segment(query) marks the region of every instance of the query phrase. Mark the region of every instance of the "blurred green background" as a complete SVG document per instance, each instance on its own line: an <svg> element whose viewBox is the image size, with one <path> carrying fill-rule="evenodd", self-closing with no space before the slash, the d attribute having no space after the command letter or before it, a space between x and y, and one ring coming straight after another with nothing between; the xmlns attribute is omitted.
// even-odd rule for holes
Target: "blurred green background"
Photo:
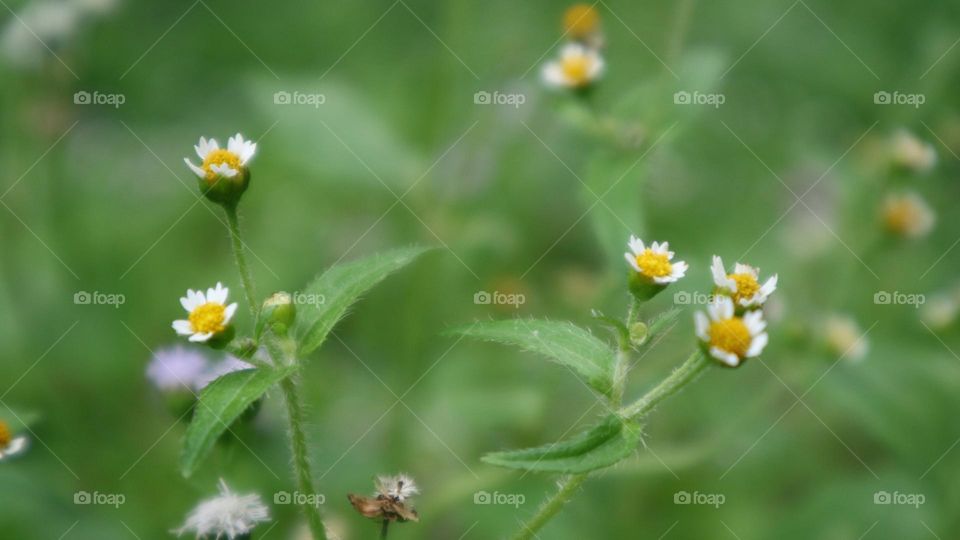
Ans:
<svg viewBox="0 0 960 540"><path fill-rule="evenodd" d="M539 67L561 48L563 1L335 2L7 0L0 11L0 191L0 406L7 418L33 416L30 452L0 464L0 522L4 538L167 538L222 476L239 492L259 492L270 505L275 523L258 528L256 537L296 538L302 521L294 506L273 505L273 493L292 489L281 404L272 395L242 441L220 448L196 477L183 480L176 465L185 425L169 413L143 373L153 350L179 342L170 327L185 289L223 283L240 293L220 210L197 196L194 179L182 162L200 135L224 140L238 131L258 142L251 187L241 209L258 290L294 290L332 263L415 242L443 247L391 278L362 300L304 371L310 442L324 513L344 538L372 538L378 529L350 509L345 494L370 492L374 475L405 470L419 480L421 523L393 527L390 538L500 538L517 529L555 485L552 477L497 469L478 460L485 452L555 441L602 411L591 392L565 369L511 349L441 336L442 330L477 319L531 316L568 319L607 335L589 319L592 308L619 315L626 307L622 253L629 233L666 241L692 268L684 280L644 309L647 316L672 306L674 291L710 292L710 255L749 263L780 276L765 356L736 370L713 369L651 416L637 457L595 476L541 538L954 538L960 536L958 513L960 337L948 309L956 301L960 131L957 6L904 1L599 2L608 72L588 98L547 90L539 80ZM938 216L932 233L912 240L885 237L879 212L884 195L904 188L922 194ZM677 325L639 362L627 395L637 397L681 362L694 343L689 304ZM939 162L925 175L890 169L890 135L905 128L936 149ZM870 349L860 362L824 345L818 330L833 312L853 317ZM477 291L521 292L527 301L518 307L474 304ZM721 107L674 104L675 91L722 93ZM120 507L73 504L79 491L124 495ZM479 491L523 495L520 507L474 504ZM121 306L74 304L79 291L124 295ZM674 504L679 492L724 495L720 507ZM276 104L275 92L323 94L321 106ZM924 95L922 106L874 103L877 91ZM524 95L521 106L474 103L478 91ZM879 492L924 495L922 506L874 504ZM74 103L78 91L123 95L121 106ZM925 295L923 306L875 303L877 292ZM237 325L249 330L249 317L241 308ZM924 318L934 297L943 309Z"/></svg>

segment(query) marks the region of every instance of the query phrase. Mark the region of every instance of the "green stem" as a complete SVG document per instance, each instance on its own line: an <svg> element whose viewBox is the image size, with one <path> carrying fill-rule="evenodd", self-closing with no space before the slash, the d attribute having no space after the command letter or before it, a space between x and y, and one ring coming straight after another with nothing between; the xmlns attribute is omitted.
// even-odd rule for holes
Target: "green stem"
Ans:
<svg viewBox="0 0 960 540"><path fill-rule="evenodd" d="M311 469L309 460L305 433L303 429L303 412L296 381L294 379L295 375L283 380L280 384L283 393L288 415L290 443L293 456L293 464L299 491L304 494L311 494L316 493L313 483ZM325 529L319 511L316 506L304 503L301 507L306 516L314 540L326 540Z"/></svg>
<svg viewBox="0 0 960 540"><path fill-rule="evenodd" d="M513 536L513 540L528 540L536 536L537 532L544 527L546 523L558 513L566 503L570 500L577 489L588 477L590 473L580 473L582 474L571 475L562 480L559 485L557 492L541 506L536 515L522 526L521 530L517 534Z"/></svg>
<svg viewBox="0 0 960 540"><path fill-rule="evenodd" d="M387 538L388 534L388 530L390 521L385 519L384 519L382 523L380 535L380 539L383 540Z"/></svg>
<svg viewBox="0 0 960 540"><path fill-rule="evenodd" d="M698 349L693 352L684 363L659 384L638 400L629 406L622 409L619 413L626 418L635 418L642 417L650 412L661 402L677 392L696 378L699 373L709 365L709 360L705 354Z"/></svg>
<svg viewBox="0 0 960 540"><path fill-rule="evenodd" d="M227 217L228 227L230 233L235 260L239 271L243 287L251 313L256 321L259 311L252 278L246 258L240 228L236 205L224 205L225 212Z"/></svg>

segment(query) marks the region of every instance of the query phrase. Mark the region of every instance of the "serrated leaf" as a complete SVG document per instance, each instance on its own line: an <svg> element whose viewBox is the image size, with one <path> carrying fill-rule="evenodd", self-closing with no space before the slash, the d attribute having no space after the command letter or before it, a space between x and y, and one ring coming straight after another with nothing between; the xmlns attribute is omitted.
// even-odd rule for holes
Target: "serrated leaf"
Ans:
<svg viewBox="0 0 960 540"><path fill-rule="evenodd" d="M584 378L590 386L602 394L609 395L612 388L613 371L616 352L588 331L568 322L559 322L530 319L513 319L500 321L480 322L454 331L463 335L518 346L528 351L539 353L560 364L565 365Z"/></svg>
<svg viewBox="0 0 960 540"><path fill-rule="evenodd" d="M308 354L319 347L336 324L346 313L349 307L363 294L393 272L407 265L430 248L413 247L396 249L383 253L331 267L307 286L303 293L314 298L323 298L322 302L298 306L297 322L295 328L295 335L299 344L300 356Z"/></svg>
<svg viewBox="0 0 960 540"><path fill-rule="evenodd" d="M482 458L484 462L503 467L543 472L562 473L582 473L611 466L632 454L636 449L641 439L642 430L638 423L610 415L594 427L571 438L551 444L538 447L519 450L490 453Z"/></svg>
<svg viewBox="0 0 960 540"><path fill-rule="evenodd" d="M274 385L292 374L296 369L295 365L276 369L268 368L246 369L230 373L219 378L204 388L194 409L194 414L185 436L180 461L181 472L186 477L191 476L210 452L217 440L244 411Z"/></svg>

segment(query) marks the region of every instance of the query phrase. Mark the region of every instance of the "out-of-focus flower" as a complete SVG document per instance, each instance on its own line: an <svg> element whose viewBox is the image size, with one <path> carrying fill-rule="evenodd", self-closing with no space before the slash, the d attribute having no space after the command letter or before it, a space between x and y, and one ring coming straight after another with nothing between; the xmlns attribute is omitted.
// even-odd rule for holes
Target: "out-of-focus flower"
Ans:
<svg viewBox="0 0 960 540"><path fill-rule="evenodd" d="M563 19L563 26L565 34L575 40L588 40L595 37L598 34L600 26L600 17L598 12L593 5L585 3L579 3L571 6L564 12Z"/></svg>
<svg viewBox="0 0 960 540"><path fill-rule="evenodd" d="M188 313L188 319L174 321L172 325L174 330L180 335L186 335L190 336L189 340L195 342L206 342L212 337L225 331L237 308L237 303L227 305L228 289L218 282L215 288L208 289L206 295L201 291L187 290L187 296L181 298L181 304Z"/></svg>
<svg viewBox="0 0 960 540"><path fill-rule="evenodd" d="M597 51L578 43L568 43L562 50L559 60L549 62L543 67L542 76L547 85L560 88L584 88L596 81L602 75L604 68L604 62Z"/></svg>
<svg viewBox="0 0 960 540"><path fill-rule="evenodd" d="M766 324L761 310L747 311L742 317L736 315L732 299L725 296L717 296L707 308L707 314L698 311L695 315L696 333L711 357L728 366L737 368L744 359L759 356L769 340L765 330Z"/></svg>
<svg viewBox="0 0 960 540"><path fill-rule="evenodd" d="M956 319L960 306L957 301L953 296L948 294L939 293L934 295L925 302L921 309L920 314L921 320L927 325L936 330L941 330L951 325Z"/></svg>
<svg viewBox="0 0 960 540"><path fill-rule="evenodd" d="M201 390L218 378L233 372L255 367L233 356L228 356L221 361L210 364L207 370L202 373L197 381L197 391Z"/></svg>
<svg viewBox="0 0 960 540"><path fill-rule="evenodd" d="M861 328L855 320L850 316L838 314L832 314L824 318L821 329L823 343L832 355L848 358L855 361L863 359L868 352L869 344Z"/></svg>
<svg viewBox="0 0 960 540"><path fill-rule="evenodd" d="M890 155L893 165L916 172L929 172L937 162L937 155L933 146L929 143L922 141L908 131L901 129L894 134L890 142Z"/></svg>
<svg viewBox="0 0 960 540"><path fill-rule="evenodd" d="M899 194L890 194L884 201L882 213L884 224L888 231L896 235L908 238L918 238L927 235L932 229L936 219L935 214L923 198L913 192L907 192Z"/></svg>
<svg viewBox="0 0 960 540"><path fill-rule="evenodd" d="M232 492L222 478L219 482L220 494L202 502L191 511L182 527L175 531L178 537L187 532L195 533L196 538L227 538L231 540L247 535L260 523L270 521L268 509L257 494L238 495Z"/></svg>
<svg viewBox="0 0 960 540"><path fill-rule="evenodd" d="M0 419L0 461L24 452L27 449L28 443L26 436L14 436L8 424Z"/></svg>
<svg viewBox="0 0 960 540"><path fill-rule="evenodd" d="M85 19L108 14L118 3L114 0L36 0L27 3L9 19L0 32L0 53L11 63L22 68L30 68L39 67L47 57L51 57L51 51L61 47L75 36Z"/></svg>
<svg viewBox="0 0 960 540"><path fill-rule="evenodd" d="M146 371L147 378L160 391L171 391L182 390L195 391L199 389L199 383L209 369L209 363L205 355L196 350L177 345L156 351L149 364Z"/></svg>
<svg viewBox="0 0 960 540"><path fill-rule="evenodd" d="M206 139L202 136L195 148L196 153L201 160L199 167L192 163L189 158L184 158L184 162L198 176L201 190L209 199L221 204L236 204L249 184L250 174L247 166L256 151L257 144L243 139L242 135L238 133L230 138L226 149L220 148L216 139Z"/></svg>
<svg viewBox="0 0 960 540"><path fill-rule="evenodd" d="M720 256L714 256L711 269L715 285L718 287L720 293L730 296L733 300L736 306L741 306L747 308L761 308L770 295L775 291L778 279L777 274L771 277L761 286L758 281L759 269L737 262L733 273L727 274Z"/></svg>

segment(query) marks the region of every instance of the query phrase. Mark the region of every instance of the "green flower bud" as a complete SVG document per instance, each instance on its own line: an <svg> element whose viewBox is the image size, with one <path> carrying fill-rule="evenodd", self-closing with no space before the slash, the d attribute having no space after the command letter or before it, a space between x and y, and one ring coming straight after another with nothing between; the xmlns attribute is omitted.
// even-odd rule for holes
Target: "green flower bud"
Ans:
<svg viewBox="0 0 960 540"><path fill-rule="evenodd" d="M261 312L261 318L265 323L273 328L275 332L282 335L286 333L287 329L294 323L296 315L296 308L289 293L281 291L273 294L264 301Z"/></svg>
<svg viewBox="0 0 960 540"><path fill-rule="evenodd" d="M646 342L649 335L649 331L647 325L642 322L636 322L629 327L629 335L631 343L635 346L639 346Z"/></svg>
<svg viewBox="0 0 960 540"><path fill-rule="evenodd" d="M249 171L246 167L242 167L236 175L229 177L218 175L213 178L204 177L198 179L198 185L201 193L213 202L226 206L234 206L239 203L241 197L248 187L251 175Z"/></svg>

